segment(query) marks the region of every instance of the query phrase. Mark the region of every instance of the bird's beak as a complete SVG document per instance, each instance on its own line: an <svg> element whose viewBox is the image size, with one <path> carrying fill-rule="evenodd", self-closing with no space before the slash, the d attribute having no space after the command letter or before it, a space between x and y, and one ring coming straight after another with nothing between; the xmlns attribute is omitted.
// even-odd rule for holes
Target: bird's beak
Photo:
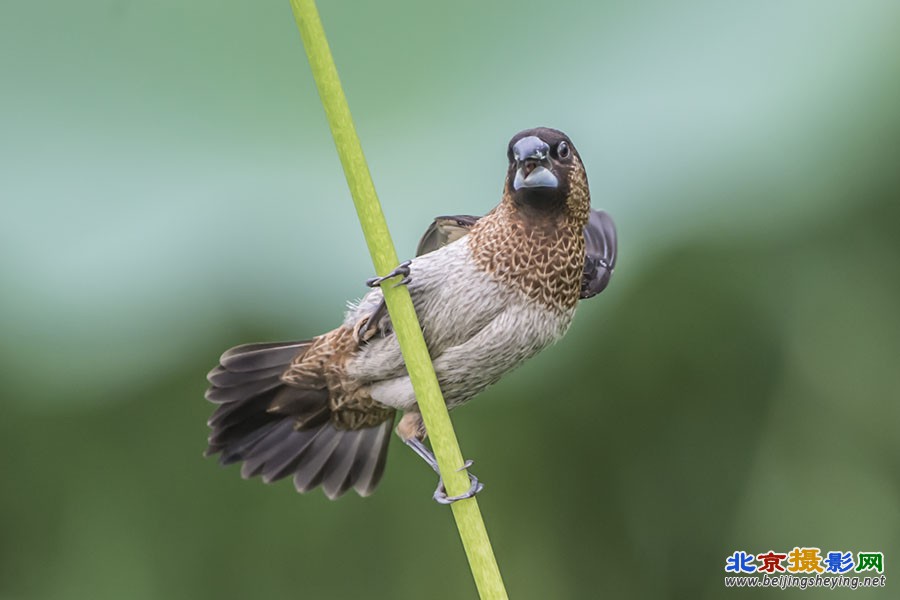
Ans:
<svg viewBox="0 0 900 600"><path fill-rule="evenodd" d="M513 147L513 152L517 168L513 186L516 191L525 188L557 188L559 184L557 177L552 171L552 166L549 159L550 146L537 136L528 136L516 142Z"/></svg>

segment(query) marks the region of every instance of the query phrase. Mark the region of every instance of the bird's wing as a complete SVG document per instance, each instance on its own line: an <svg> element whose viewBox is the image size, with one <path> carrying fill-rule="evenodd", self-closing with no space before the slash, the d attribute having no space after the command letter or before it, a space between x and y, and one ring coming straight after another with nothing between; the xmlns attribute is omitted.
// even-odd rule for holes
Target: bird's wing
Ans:
<svg viewBox="0 0 900 600"><path fill-rule="evenodd" d="M468 234L472 227L481 217L466 215L454 215L450 216L440 216L435 218L422 237L417 248L416 256L420 256L438 249Z"/></svg>
<svg viewBox="0 0 900 600"><path fill-rule="evenodd" d="M617 251L617 237L614 223L609 214L604 211L597 211L592 209L590 214L588 223L585 227L586 255L582 284L581 299L593 297L603 291L608 284L615 266Z"/></svg>

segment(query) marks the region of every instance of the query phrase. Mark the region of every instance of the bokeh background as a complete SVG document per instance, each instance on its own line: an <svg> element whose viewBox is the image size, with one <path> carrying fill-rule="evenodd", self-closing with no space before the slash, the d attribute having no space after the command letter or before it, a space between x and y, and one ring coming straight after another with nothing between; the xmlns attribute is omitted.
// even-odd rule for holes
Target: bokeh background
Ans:
<svg viewBox="0 0 900 600"><path fill-rule="evenodd" d="M507 140L520 129L544 124L569 132L587 163L595 206L610 210L620 227L620 261L609 290L582 306L566 339L453 415L462 446L488 487L479 498L509 592L513 598L662 598L781 597L785 592L724 590L724 559L737 548L759 553L802 546L886 553L888 588L865 597L897 597L894 562L900 558L900 234L900 4L894 1L690 2L321 2L323 19L399 253L408 257L433 215L487 212L500 198ZM372 498L296 495L288 481L268 487L202 457L211 407L203 399L206 373L223 349L242 342L310 337L336 325L372 270L287 1L0 2L0 395L0 599L470 598L475 592L449 511L429 500L435 477L411 452L393 443L385 479Z"/></svg>

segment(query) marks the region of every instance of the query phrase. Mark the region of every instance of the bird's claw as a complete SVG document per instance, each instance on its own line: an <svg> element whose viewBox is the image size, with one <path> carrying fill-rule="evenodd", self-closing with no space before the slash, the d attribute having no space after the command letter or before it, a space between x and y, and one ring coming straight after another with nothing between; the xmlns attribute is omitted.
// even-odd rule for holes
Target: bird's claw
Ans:
<svg viewBox="0 0 900 600"><path fill-rule="evenodd" d="M484 484L480 482L475 475L469 473L468 475L471 483L470 488L465 492L459 495L453 496L448 496L442 478L439 479L438 485L433 495L434 500L440 504L447 505L457 501L474 497L478 493L484 488ZM463 466L456 470L461 471L468 468L473 464L473 460L466 460Z"/></svg>
<svg viewBox="0 0 900 600"><path fill-rule="evenodd" d="M410 269L411 261L407 260L399 265L393 270L385 276L372 278L366 280L366 285L369 287L380 287L383 282L394 277L403 276L403 279L393 287L409 284L411 280L410 275Z"/></svg>

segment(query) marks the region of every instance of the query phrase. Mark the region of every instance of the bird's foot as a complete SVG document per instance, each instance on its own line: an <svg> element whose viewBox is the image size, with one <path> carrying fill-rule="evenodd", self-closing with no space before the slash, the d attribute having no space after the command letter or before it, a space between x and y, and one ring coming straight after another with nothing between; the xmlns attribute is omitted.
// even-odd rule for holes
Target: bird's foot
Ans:
<svg viewBox="0 0 900 600"><path fill-rule="evenodd" d="M416 437L412 437L403 441L432 468L439 475L439 483L433 495L434 500L441 504L451 504L457 501L470 498L482 490L485 486L472 473L468 474L471 484L469 489L465 492L459 495L448 497L436 459L431 451ZM461 471L467 469L473 464L473 460L466 460L463 465L456 471Z"/></svg>
<svg viewBox="0 0 900 600"><path fill-rule="evenodd" d="M448 505L460 500L472 498L484 488L484 484L480 482L475 475L469 473L468 475L471 483L470 488L465 492L461 494L453 496L448 496L442 478L439 478L438 486L433 495L433 499L440 504ZM469 468L473 464L473 460L466 460L463 466L458 471Z"/></svg>
<svg viewBox="0 0 900 600"><path fill-rule="evenodd" d="M370 278L366 282L367 287L380 287L383 282L394 277L401 276L404 278L394 286L405 285L411 282L410 275L410 269L411 261L407 260L399 265L392 271L386 275L381 277Z"/></svg>

